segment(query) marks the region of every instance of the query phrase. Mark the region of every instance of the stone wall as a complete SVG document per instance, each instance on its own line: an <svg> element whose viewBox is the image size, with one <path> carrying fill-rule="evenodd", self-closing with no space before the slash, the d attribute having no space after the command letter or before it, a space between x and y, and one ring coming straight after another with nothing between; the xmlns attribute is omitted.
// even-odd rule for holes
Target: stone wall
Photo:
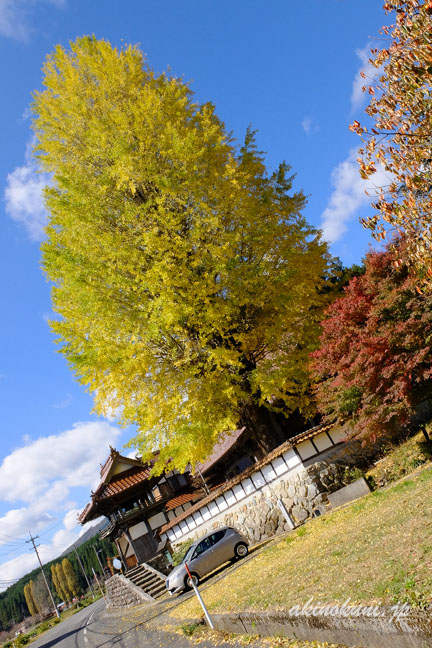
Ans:
<svg viewBox="0 0 432 648"><path fill-rule="evenodd" d="M429 611L410 610L400 615L396 614L394 608L377 606L349 606L345 603L339 606L331 606L329 615L329 608L313 609L313 605L308 611L306 603L306 612L300 615L292 614L288 611L251 612L212 614L212 618L215 628L224 632L268 636L287 637L291 639L313 641L326 642L325 645L341 644L354 647L383 648L430 648L432 644L432 623Z"/></svg>
<svg viewBox="0 0 432 648"><path fill-rule="evenodd" d="M125 608L139 605L145 602L153 601L153 598L148 595L125 577L123 575L117 574L108 579L106 582L107 597L108 601L107 606L111 609Z"/></svg>
<svg viewBox="0 0 432 648"><path fill-rule="evenodd" d="M309 519L325 512L328 506L328 499L327 494L335 491L344 486L343 475L343 466L321 461L267 485L225 513L220 514L199 527L195 531L185 535L177 542L172 544L177 545L190 538L196 539L212 529L226 525L235 527L252 543L260 542L277 534L289 531L292 527L283 514L279 506L281 501L295 526L300 525Z"/></svg>
<svg viewBox="0 0 432 648"><path fill-rule="evenodd" d="M172 569L172 567L165 556L165 552L162 552L154 557L147 561L146 564L159 572L163 575L167 576ZM170 544L167 547L168 551L170 548Z"/></svg>

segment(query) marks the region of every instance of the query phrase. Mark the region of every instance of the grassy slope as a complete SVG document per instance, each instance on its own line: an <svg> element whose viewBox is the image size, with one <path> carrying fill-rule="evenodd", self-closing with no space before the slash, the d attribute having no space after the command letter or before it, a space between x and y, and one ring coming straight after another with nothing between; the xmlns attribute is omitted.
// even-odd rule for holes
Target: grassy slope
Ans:
<svg viewBox="0 0 432 648"><path fill-rule="evenodd" d="M204 589L204 597L210 611L262 610L268 608L286 608L306 602L312 596L315 602L343 602L349 597L355 602L372 602L393 603L398 601L421 605L429 600L432 592L432 470L427 470L385 490L376 491L346 507L332 512L307 524L275 544L263 550L256 558L245 564L222 580ZM178 618L189 618L202 615L199 607L193 597L172 612Z"/></svg>
<svg viewBox="0 0 432 648"><path fill-rule="evenodd" d="M367 477L372 477L375 484L380 487L397 480L413 472L412 471L421 466L431 465L432 453L432 449L431 444L425 443L425 439L422 433L418 433L404 441L404 442L391 448L381 460L367 472ZM428 430L432 435L432 425L428 424Z"/></svg>

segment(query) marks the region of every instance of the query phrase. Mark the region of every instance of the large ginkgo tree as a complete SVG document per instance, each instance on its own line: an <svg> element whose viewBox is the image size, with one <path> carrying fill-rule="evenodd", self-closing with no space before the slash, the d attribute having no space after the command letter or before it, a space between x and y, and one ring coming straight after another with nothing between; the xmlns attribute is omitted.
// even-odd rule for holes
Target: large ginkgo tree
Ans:
<svg viewBox="0 0 432 648"><path fill-rule="evenodd" d="M159 448L160 468L170 460L180 468L207 455L221 435L237 426L246 410L275 409L286 414L297 408L306 413L311 407L307 358L316 345L322 308L328 297L323 287L331 264L325 243L300 213L306 202L302 192L294 192L286 164L269 174L249 129L243 146L237 147L210 103L199 105L185 82L168 74L154 75L137 47L113 48L108 42L85 36L49 55L44 66L44 89L34 95L36 153L42 168L52 174L52 185L45 190L49 221L43 252L43 267L52 284L53 308L59 317L52 325L62 350L79 379L94 395L97 412L116 414L122 424L136 423L139 432L132 443L147 457Z"/></svg>

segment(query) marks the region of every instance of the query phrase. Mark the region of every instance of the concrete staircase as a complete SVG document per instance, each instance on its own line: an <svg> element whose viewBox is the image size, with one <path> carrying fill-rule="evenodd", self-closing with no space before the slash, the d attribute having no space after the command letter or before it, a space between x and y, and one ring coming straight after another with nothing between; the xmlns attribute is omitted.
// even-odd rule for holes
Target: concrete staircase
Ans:
<svg viewBox="0 0 432 648"><path fill-rule="evenodd" d="M166 576L144 563L130 569L126 572L125 576L148 595L155 599L161 598L167 592L165 584Z"/></svg>

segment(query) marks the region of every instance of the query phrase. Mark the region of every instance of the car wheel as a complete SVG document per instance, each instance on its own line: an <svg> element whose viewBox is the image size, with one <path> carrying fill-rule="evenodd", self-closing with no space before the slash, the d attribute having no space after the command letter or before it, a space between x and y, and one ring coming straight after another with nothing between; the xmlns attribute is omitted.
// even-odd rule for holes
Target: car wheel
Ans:
<svg viewBox="0 0 432 648"><path fill-rule="evenodd" d="M192 583L196 586L198 586L199 582L199 576L195 573L191 572L191 577L187 576L185 578L185 585L186 589L191 589L192 587Z"/></svg>
<svg viewBox="0 0 432 648"><path fill-rule="evenodd" d="M235 557L240 559L245 557L248 553L248 546L244 543L238 543L235 547Z"/></svg>

